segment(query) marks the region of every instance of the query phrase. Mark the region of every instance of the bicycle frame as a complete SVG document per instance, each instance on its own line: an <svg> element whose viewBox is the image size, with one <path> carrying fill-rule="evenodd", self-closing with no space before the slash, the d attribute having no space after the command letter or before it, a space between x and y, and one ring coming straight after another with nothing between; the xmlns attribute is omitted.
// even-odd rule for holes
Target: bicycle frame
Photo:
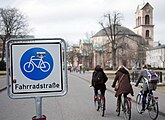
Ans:
<svg viewBox="0 0 165 120"><path fill-rule="evenodd" d="M154 94L150 92L147 94L146 103L145 109L147 109L150 117L152 120L156 120L158 116L159 111L158 102L158 97L156 97L153 95ZM136 107L139 114L141 114L142 102L142 96L143 94L142 89L137 96L136 99Z"/></svg>
<svg viewBox="0 0 165 120"><path fill-rule="evenodd" d="M101 107L101 111L102 117L104 116L105 108L105 96L102 96L100 92L100 91L99 89L97 96L94 100L94 103L97 111L99 111Z"/></svg>
<svg viewBox="0 0 165 120"><path fill-rule="evenodd" d="M131 97L127 97L127 99L129 102L130 109L132 109L132 98Z"/></svg>
<svg viewBox="0 0 165 120"><path fill-rule="evenodd" d="M35 67L40 68L45 68L45 64L42 63L44 63L42 58L38 59L34 59L35 56L31 56L30 63L32 63ZM38 65L33 61L39 61Z"/></svg>
<svg viewBox="0 0 165 120"><path fill-rule="evenodd" d="M126 96L126 99L122 93L121 99L121 103L119 105L118 117L120 114L121 108L122 106L122 112L123 110L125 120L130 120L131 119L131 115L132 101L131 103L132 99L133 98L127 97Z"/></svg>
<svg viewBox="0 0 165 120"><path fill-rule="evenodd" d="M25 63L24 66L24 70L27 72L32 72L34 69L34 67L39 68L41 71L46 72L50 69L50 65L47 61L43 61L43 59L42 58L38 59L34 59L35 56L31 56L30 61ZM38 61L38 64L37 64L33 61ZM27 69L26 67L27 65Z"/></svg>

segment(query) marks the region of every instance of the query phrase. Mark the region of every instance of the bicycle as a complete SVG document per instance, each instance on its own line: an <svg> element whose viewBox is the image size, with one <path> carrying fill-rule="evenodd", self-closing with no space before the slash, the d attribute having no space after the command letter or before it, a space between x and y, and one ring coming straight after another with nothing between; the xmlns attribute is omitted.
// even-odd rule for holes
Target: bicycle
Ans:
<svg viewBox="0 0 165 120"><path fill-rule="evenodd" d="M155 97L151 91L147 94L146 102L146 106L145 111L147 108L150 117L152 120L156 120L158 116L159 111L158 102L158 97ZM136 98L136 108L139 114L141 114L142 105L142 101L143 91L141 90L138 94Z"/></svg>
<svg viewBox="0 0 165 120"><path fill-rule="evenodd" d="M121 103L119 103L119 110L117 116L121 116L120 115L121 108L124 114L124 119L126 120L130 120L131 119L131 115L132 101L131 103L132 99L133 98L127 97L125 99L124 94L122 94L121 101Z"/></svg>
<svg viewBox="0 0 165 120"><path fill-rule="evenodd" d="M103 118L104 117L105 109L105 96L102 96L100 92L100 90L98 90L98 94L97 95L95 99L94 97L94 104L97 111L101 110L101 114Z"/></svg>
<svg viewBox="0 0 165 120"><path fill-rule="evenodd" d="M31 56L30 61L25 63L23 68L24 68L25 71L29 73L33 71L35 66L37 69L38 67L41 71L45 72L49 71L50 67L50 64L48 62L44 61L43 60L44 55L43 57L43 55L41 56L41 55L37 57L39 58L35 58L35 56ZM38 62L35 62L36 61Z"/></svg>

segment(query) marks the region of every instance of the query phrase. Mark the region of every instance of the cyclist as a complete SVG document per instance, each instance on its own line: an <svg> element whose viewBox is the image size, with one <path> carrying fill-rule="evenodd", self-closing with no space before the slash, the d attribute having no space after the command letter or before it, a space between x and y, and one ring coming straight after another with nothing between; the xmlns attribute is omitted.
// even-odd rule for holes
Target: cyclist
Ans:
<svg viewBox="0 0 165 120"><path fill-rule="evenodd" d="M135 85L137 87L141 80L143 80L143 85L142 92L143 90L142 104L141 115L145 110L146 98L148 93L153 91L149 91L148 88L147 84L144 78L145 78L149 79L148 72L147 74L148 67L145 63L143 66L143 68L140 73L138 77L137 81Z"/></svg>
<svg viewBox="0 0 165 120"><path fill-rule="evenodd" d="M94 96L95 94L94 99L97 98L98 90L100 90L102 96L106 95L105 94L106 86L105 84L108 79L106 75L100 65L96 65L95 69L92 75L91 85L94 87ZM101 79L97 81L98 80L94 80L97 79L97 78Z"/></svg>
<svg viewBox="0 0 165 120"><path fill-rule="evenodd" d="M124 94L124 97L127 98L127 96L129 93L133 96L134 93L133 92L132 85L130 83L130 75L127 68L123 65L121 66L120 66L115 74L116 74L115 78L112 84L112 87L115 88L115 86L117 83L117 81L119 85L118 89L116 89L115 97L117 97L117 107L116 112L119 112L119 109L121 101L121 95Z"/></svg>

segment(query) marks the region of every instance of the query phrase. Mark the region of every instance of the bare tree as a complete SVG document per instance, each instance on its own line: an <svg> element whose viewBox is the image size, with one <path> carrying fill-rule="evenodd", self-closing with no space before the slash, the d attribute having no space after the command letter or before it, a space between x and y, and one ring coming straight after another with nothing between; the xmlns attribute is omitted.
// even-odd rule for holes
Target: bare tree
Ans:
<svg viewBox="0 0 165 120"><path fill-rule="evenodd" d="M3 44L2 47L2 57L1 61L4 61L5 53L5 45L6 41L7 41L11 38L21 37L22 36L27 34L28 33L27 26L28 28L27 19L25 17L18 9L14 8L0 8L0 39L1 39Z"/></svg>
<svg viewBox="0 0 165 120"><path fill-rule="evenodd" d="M103 21L99 23L103 28L103 30L104 30L108 40L109 46L111 47L112 59L112 65L114 71L116 68L116 53L118 46L117 41L118 37L117 39L119 33L122 31L118 30L118 25L119 27L122 17L122 15L121 14L117 12L113 12L113 14L108 14L104 15L104 20L105 20L107 21Z"/></svg>

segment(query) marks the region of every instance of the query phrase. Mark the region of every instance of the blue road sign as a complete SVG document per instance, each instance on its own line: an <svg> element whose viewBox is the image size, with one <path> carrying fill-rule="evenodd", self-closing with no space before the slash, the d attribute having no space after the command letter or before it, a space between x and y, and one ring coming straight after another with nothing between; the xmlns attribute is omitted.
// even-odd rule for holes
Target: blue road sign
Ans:
<svg viewBox="0 0 165 120"><path fill-rule="evenodd" d="M50 75L50 74L52 70L54 65L52 56L51 55L48 51L42 48L36 47L38 48L32 48L26 51L22 56L20 62L20 67L22 72L25 76L31 80L40 81L38 80L43 80Z"/></svg>

